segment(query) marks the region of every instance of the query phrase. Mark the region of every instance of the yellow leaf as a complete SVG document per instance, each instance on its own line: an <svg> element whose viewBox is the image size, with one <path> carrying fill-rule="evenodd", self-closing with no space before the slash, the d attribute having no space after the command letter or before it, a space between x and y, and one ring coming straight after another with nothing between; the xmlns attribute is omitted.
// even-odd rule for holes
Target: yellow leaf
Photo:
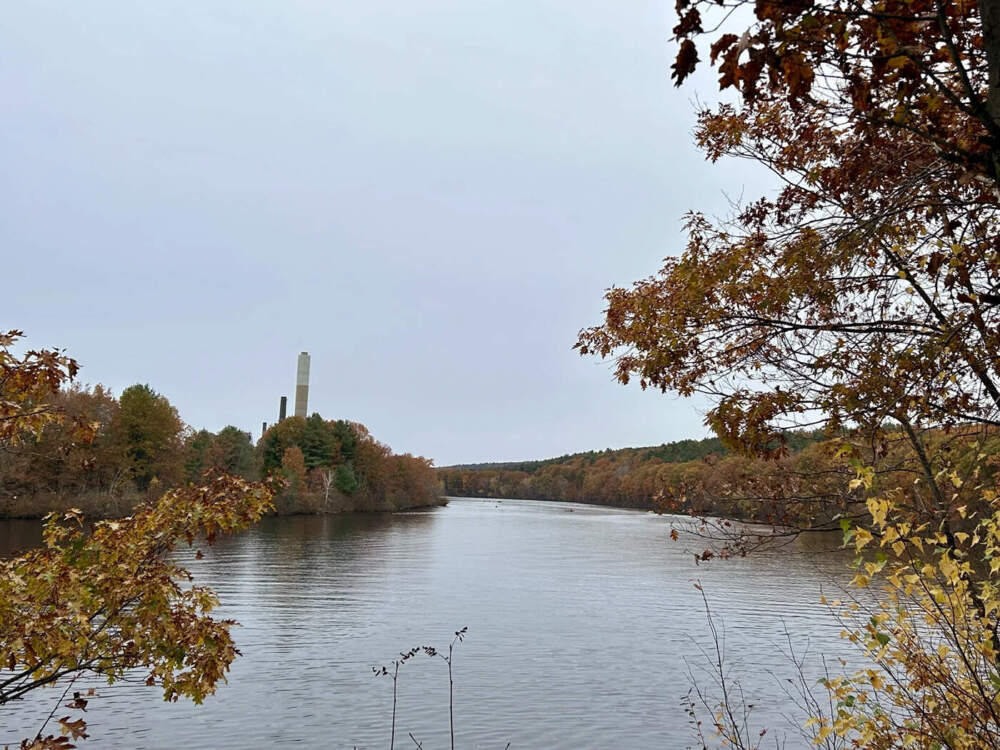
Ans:
<svg viewBox="0 0 1000 750"><path fill-rule="evenodd" d="M865 529L859 528L856 533L855 542L856 548L860 550L873 540L873 535Z"/></svg>

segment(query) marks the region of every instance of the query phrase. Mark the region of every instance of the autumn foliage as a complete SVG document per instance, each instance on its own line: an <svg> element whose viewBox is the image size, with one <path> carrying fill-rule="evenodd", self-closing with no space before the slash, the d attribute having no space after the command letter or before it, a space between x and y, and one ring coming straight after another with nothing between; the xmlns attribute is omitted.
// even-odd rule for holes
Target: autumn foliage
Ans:
<svg viewBox="0 0 1000 750"><path fill-rule="evenodd" d="M796 433L785 436L790 454L776 461L751 458L729 452L718 438L682 441L657 446L581 453L543 461L446 467L436 470L449 496L531 499L591 503L613 506L704 515L721 515L731 518L814 527L838 528L831 518L853 500L847 486L852 476L851 470L833 457L836 450L821 434Z"/></svg>
<svg viewBox="0 0 1000 750"><path fill-rule="evenodd" d="M409 455L397 455L373 437L363 425L345 420L325 420L317 413L308 418L292 417L272 426L255 446L249 433L229 425L216 433L188 428L168 398L145 383L126 388L118 397L101 385L85 388L70 380L77 365L56 352L29 354L24 363L8 356L22 374L26 366L38 368L47 361L44 384L31 393L13 393L14 379L8 379L8 410L21 416L16 436L0 454L0 516L40 517L53 510L83 509L89 516L113 517L127 514L135 505L158 498L163 491L199 482L204 472L216 468L250 481L275 476L282 480L274 505L278 513L309 513L360 510L391 510L439 502L440 489L429 460Z"/></svg>
<svg viewBox="0 0 1000 750"><path fill-rule="evenodd" d="M947 479L956 502L947 520L939 524L917 523L901 501L902 487L891 487L879 492L866 469L859 470L856 482L868 492L867 507L871 522L863 527L845 523L844 543L859 553L854 585L864 588L878 581L883 593L874 603L872 599L827 602L845 627L842 635L862 648L872 667L822 681L832 698L828 711L820 711L805 723L816 744L833 747L839 741L851 742L850 746L886 750L897 747L972 749L1000 748L1000 715L998 709L1000 646L996 617L1000 607L1000 507L994 457L979 452L965 469L948 471ZM981 500L975 504L960 501L963 495Z"/></svg>
<svg viewBox="0 0 1000 750"><path fill-rule="evenodd" d="M704 61L716 69L728 101L698 114L697 140L711 162L736 157L756 162L778 178L776 193L740 204L727 220L689 214L686 246L652 277L607 292L604 320L579 334L580 353L613 359L618 380L711 399L707 422L729 449L750 459L786 462L791 428L821 429L830 440L830 458L853 473L844 488L854 499L834 511L859 554L857 585L877 582L887 591L885 607L844 611L845 636L858 643L877 668L828 682L831 709L810 721L817 746L897 749L998 747L998 625L996 431L1000 421L1000 5L990 2L919 0L772 0L723 2L677 0L675 79L680 84Z"/></svg>
<svg viewBox="0 0 1000 750"><path fill-rule="evenodd" d="M813 121L825 130L851 136L868 153L885 147L887 137L902 146L930 147L972 182L982 177L986 186L997 181L998 119L1000 44L997 34L998 8L991 2L916 0L802 2L798 0L737 1L723 4L704 0L676 0L677 23L673 30L679 45L672 76L682 84L705 55L719 74L719 88L736 90L747 113L780 110L804 115L797 127L808 128ZM831 168L844 157L842 152L835 153Z"/></svg>
<svg viewBox="0 0 1000 750"><path fill-rule="evenodd" d="M0 562L0 708L45 686L66 685L49 719L61 708L84 710L93 691L75 691L70 704L61 705L78 676L93 673L112 683L137 670L144 670L147 685L158 685L168 701L185 695L198 703L213 692L238 653L229 631L234 621L215 619L210 615L218 600L211 590L192 585L190 575L169 555L178 543L213 542L217 535L245 530L271 508L272 489L219 472L202 477L200 483L167 491L155 502L141 505L126 519L99 522L88 529L79 510L51 514L46 518L43 547ZM88 423L71 417L57 400L58 391L76 376L76 364L57 352L31 352L19 359L8 353L17 336L9 333L0 345L5 418L0 447L36 446L48 430L68 427L66 449L75 448L76 425ZM58 719L59 732L45 733L49 720L20 745L28 750L54 750L74 747L72 741L88 737L85 720L67 715ZM166 402L146 387L136 392L170 421L177 417ZM153 441L134 442L136 466L147 467ZM85 445L93 442L99 424L81 431ZM132 425L141 435L144 425Z"/></svg>
<svg viewBox="0 0 1000 750"><path fill-rule="evenodd" d="M263 475L284 477L285 486L275 501L279 511L287 508L310 512L326 512L343 510L388 511L411 507L432 505L440 502L441 487L430 460L408 454L394 454L390 448L373 437L364 425L344 420L325 420L317 413L307 418L290 417L270 427L262 437L257 448L258 464Z"/></svg>
<svg viewBox="0 0 1000 750"><path fill-rule="evenodd" d="M60 350L29 350L20 358L11 350L24 335L19 329L0 333L0 444L17 445L27 437L38 434L46 425L59 421L61 411L54 402L55 395L77 375L79 364ZM87 439L87 424L76 423L72 426L77 437Z"/></svg>
<svg viewBox="0 0 1000 750"><path fill-rule="evenodd" d="M739 102L700 112L697 138L710 160L736 156L760 163L781 178L778 194L741 205L729 222L691 214L686 251L666 260L660 273L627 289L610 289L605 323L580 333L580 352L616 357L618 379L686 394L706 393L715 401L709 423L732 447L759 455L781 450L781 432L789 426L859 427L875 435L886 421L907 429L998 424L1000 389L996 381L1000 292L995 161L997 124L991 112L997 88L989 89L995 40L985 32L975 3L739 2L725 5L681 0L675 32L681 44L676 73L680 82L692 69L696 46L706 34L711 38L709 59L721 72L720 86L739 89ZM720 30L707 33L709 15L723 22Z"/></svg>
<svg viewBox="0 0 1000 750"><path fill-rule="evenodd" d="M148 684L158 684L169 701L185 695L199 702L212 692L238 652L229 634L231 621L216 621L208 615L218 602L214 594L206 588L183 585L191 576L168 556L178 542L192 544L197 540L211 543L218 534L238 532L255 523L270 506L271 490L221 473L206 479L201 485L168 491L157 502L140 508L127 519L99 522L89 532L78 512L49 516L44 531L44 546L0 564L0 705L42 686L83 671L94 672L113 682L131 669L146 668Z"/></svg>
<svg viewBox="0 0 1000 750"><path fill-rule="evenodd" d="M608 292L604 322L579 334L580 353L614 358L617 379L687 395L702 393L713 401L706 421L730 449L751 457L781 458L789 428L824 429L830 437L849 435L843 454L883 472L906 469L927 495L930 516L939 523L947 500L938 475L953 463L948 443L931 436L1000 426L1000 293L1000 254L990 88L993 37L985 33L975 5L958 3L832 3L762 2L722 18L708 57L722 72L721 86L739 88L739 102L700 112L697 138L711 160L734 156L759 162L782 180L776 195L742 204L728 221L689 215L687 247L654 276ZM708 13L724 15L741 7L682 1L678 5L678 81L689 73ZM888 446L897 436L909 443L904 467Z"/></svg>

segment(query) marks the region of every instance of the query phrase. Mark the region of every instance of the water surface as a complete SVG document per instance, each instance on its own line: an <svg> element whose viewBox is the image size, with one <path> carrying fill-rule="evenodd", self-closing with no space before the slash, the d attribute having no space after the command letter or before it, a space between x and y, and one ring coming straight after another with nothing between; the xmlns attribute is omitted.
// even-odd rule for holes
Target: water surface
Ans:
<svg viewBox="0 0 1000 750"><path fill-rule="evenodd" d="M467 639L455 648L456 745L462 748L579 750L583 748L682 748L695 745L681 703L690 686L688 668L706 665L698 647L710 646L699 582L724 626L727 651L756 711L776 730L790 708L780 683L793 672L778 653L787 627L799 647L853 656L818 596L848 580L843 556L792 545L741 559L694 565L695 539L670 540L670 519L643 512L562 503L455 499L447 507L390 515L270 518L240 537L222 539L198 561L186 549L182 555L199 584L213 586L223 600L219 613L243 623L234 633L243 656L234 663L229 682L200 707L187 702L163 704L157 691L134 682L104 686L86 714L92 738L82 746L131 749L291 747L388 748L392 681L372 676L372 665L388 664L398 651L421 645L447 646L453 631L468 625ZM429 750L448 747L448 675L442 660L423 657L406 664L400 674L396 748L411 747L409 731ZM0 745L34 733L40 716L48 714L56 694L38 691L43 699L0 709ZM38 524L0 521L0 553L38 542Z"/></svg>

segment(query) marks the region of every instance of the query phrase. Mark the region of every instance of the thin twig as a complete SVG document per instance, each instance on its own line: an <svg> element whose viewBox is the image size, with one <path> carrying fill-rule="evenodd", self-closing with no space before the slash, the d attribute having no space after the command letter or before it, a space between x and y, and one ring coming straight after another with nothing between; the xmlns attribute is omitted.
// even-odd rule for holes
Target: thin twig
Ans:
<svg viewBox="0 0 1000 750"><path fill-rule="evenodd" d="M78 678L80 673L78 671L69 681L62 695L56 702L45 721L43 723L36 736L38 738L40 738L47 725L50 721L65 699L70 689Z"/></svg>

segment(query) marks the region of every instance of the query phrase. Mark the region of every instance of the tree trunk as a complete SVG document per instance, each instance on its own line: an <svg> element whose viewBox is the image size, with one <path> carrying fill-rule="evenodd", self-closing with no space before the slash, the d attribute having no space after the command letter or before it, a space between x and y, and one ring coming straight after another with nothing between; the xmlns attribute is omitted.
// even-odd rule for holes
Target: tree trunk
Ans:
<svg viewBox="0 0 1000 750"><path fill-rule="evenodd" d="M988 90L986 100L986 110L991 122L986 123L988 131L993 135L991 151L993 174L994 179L1000 186L1000 145L997 141L996 134L1000 125L1000 0L977 0L982 23L983 43L988 69Z"/></svg>

